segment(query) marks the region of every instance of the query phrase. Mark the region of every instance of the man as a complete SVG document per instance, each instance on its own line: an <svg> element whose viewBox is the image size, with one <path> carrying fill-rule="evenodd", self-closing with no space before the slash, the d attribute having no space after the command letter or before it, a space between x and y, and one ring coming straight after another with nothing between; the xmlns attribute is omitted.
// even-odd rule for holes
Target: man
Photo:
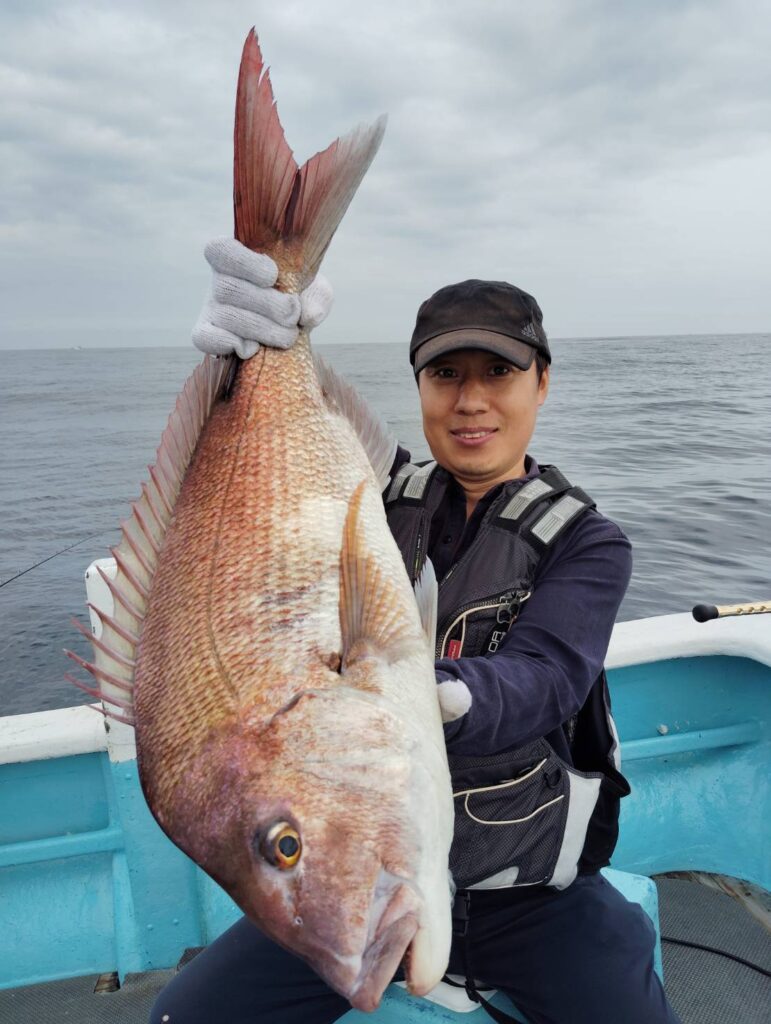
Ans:
<svg viewBox="0 0 771 1024"><path fill-rule="evenodd" d="M551 355L540 309L532 296L506 283L471 280L443 288L420 306L410 348L427 440L435 461L417 468L399 448L385 496L387 518L413 580L428 556L440 581L436 672L456 801L456 825L450 865L459 888L453 909L455 935L448 972L465 978L468 992L476 999L476 982L507 992L529 1021L545 1024L674 1024L676 1020L653 969L654 929L640 908L628 902L598 874L615 846L619 800L629 789L618 769L618 750L602 667L613 623L631 573L630 545L620 529L596 511L591 499L553 467L540 467L527 452L539 409L547 397ZM151 1020L195 1024L200 1021L333 1022L349 1007L303 963L274 945L244 918L194 960L158 999ZM272 261L228 240L210 244L206 254L215 271L213 295L194 331L194 342L205 351L253 356L260 343L287 347L295 340L298 321L309 327L324 318L332 298L327 285L318 279L302 296L284 296L270 288L276 278Z"/></svg>

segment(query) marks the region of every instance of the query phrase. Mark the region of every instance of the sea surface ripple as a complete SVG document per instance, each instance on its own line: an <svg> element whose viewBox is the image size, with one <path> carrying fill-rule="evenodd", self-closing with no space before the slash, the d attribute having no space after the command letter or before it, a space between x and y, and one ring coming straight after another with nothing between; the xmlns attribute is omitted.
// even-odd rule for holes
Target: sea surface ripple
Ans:
<svg viewBox="0 0 771 1024"><path fill-rule="evenodd" d="M554 463L626 531L634 546L634 574L618 618L622 620L689 610L695 602L730 603L771 598L771 405L769 401L771 334L555 340L551 388L530 450L541 463ZM63 680L65 645L85 655L88 646L68 621L74 615L87 625L83 572L119 538L117 527L138 492L179 388L199 358L192 348L61 350L0 353L0 584L71 544L71 548L0 588L0 715L75 705L87 699ZM416 458L427 458L416 390L403 345L325 345L321 353L366 396Z"/></svg>

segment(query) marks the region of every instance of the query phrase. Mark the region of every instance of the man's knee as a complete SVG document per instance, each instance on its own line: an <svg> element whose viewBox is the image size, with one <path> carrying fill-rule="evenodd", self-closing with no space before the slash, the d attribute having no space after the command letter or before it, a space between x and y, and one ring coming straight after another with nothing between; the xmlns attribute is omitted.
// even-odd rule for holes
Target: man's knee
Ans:
<svg viewBox="0 0 771 1024"><path fill-rule="evenodd" d="M179 979L175 977L169 984L165 986L157 996L150 1012L149 1024L201 1024L205 1024L206 1018L198 1013L195 1005L190 1005L191 1001L178 996L178 991L179 986L174 983ZM204 1008L199 1005L199 1009L203 1014Z"/></svg>

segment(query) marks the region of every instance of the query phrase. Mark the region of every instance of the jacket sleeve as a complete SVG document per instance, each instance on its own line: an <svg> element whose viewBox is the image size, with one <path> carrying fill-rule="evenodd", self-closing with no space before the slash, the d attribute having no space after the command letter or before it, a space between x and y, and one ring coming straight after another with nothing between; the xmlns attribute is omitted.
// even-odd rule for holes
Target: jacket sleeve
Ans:
<svg viewBox="0 0 771 1024"><path fill-rule="evenodd" d="M461 718L444 725L448 751L459 754L482 755L495 753L544 736L564 723L581 708L602 668L614 622L631 575L631 546L620 528L594 511L583 516L561 537L539 566L531 597L524 603L519 617L494 655L440 660L436 662L437 680L460 679L468 686L472 699L470 710Z"/></svg>

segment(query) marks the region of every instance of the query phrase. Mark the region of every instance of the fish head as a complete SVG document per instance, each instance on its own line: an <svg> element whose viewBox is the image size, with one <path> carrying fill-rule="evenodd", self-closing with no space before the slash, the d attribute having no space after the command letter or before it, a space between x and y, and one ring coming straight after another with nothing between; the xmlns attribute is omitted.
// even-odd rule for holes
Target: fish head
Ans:
<svg viewBox="0 0 771 1024"><path fill-rule="evenodd" d="M420 758L421 744L411 737L401 717L371 694L342 694L341 690L306 692L261 731L232 736L217 757L210 750L203 760L212 805L200 808L183 848L220 883L245 913L273 940L306 960L327 983L361 1010L373 1010L402 962L410 991L423 995L439 981L447 964L451 932L446 843L431 770Z"/></svg>

